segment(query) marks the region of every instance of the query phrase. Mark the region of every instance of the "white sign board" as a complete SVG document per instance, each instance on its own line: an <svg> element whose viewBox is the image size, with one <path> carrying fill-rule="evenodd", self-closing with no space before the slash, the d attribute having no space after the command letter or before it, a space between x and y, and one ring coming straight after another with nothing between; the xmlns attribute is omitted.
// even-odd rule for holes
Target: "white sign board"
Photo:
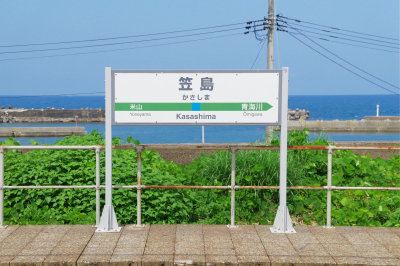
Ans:
<svg viewBox="0 0 400 266"><path fill-rule="evenodd" d="M176 71L172 72L159 71L139 72L112 70L114 109L113 125L280 125L280 114L281 70L249 71Z"/></svg>

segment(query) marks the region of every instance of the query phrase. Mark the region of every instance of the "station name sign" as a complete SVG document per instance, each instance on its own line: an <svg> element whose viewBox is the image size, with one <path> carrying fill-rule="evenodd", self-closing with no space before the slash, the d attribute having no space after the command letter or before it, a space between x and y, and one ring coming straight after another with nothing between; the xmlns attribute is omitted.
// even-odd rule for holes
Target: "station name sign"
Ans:
<svg viewBox="0 0 400 266"><path fill-rule="evenodd" d="M113 125L280 125L281 117L279 113L282 82L281 70L235 71L145 71L123 70L112 70L113 116Z"/></svg>

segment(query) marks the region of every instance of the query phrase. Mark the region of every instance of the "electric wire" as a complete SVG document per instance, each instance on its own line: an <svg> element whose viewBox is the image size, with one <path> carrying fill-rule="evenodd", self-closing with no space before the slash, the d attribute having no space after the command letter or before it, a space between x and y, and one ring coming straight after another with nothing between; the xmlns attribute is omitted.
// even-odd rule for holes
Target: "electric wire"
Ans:
<svg viewBox="0 0 400 266"><path fill-rule="evenodd" d="M251 67L252 70L253 68L253 67L259 56L261 51L262 51L262 49L267 39L263 39L265 40L262 42L262 45L253 63Z"/></svg>
<svg viewBox="0 0 400 266"><path fill-rule="evenodd" d="M30 46L52 45L64 44L77 43L88 42L103 41L121 39L131 38L144 37L158 35L171 34L184 32L201 30L208 29L223 27L245 24L247 22L242 22L240 23L236 23L223 25L208 27L198 28L194 29L182 30L166 32L148 34L136 35L127 36L115 37L106 38L92 39L82 40L68 41L58 42L40 43L28 44L24 44L6 45L0 46L0 48L4 48Z"/></svg>
<svg viewBox="0 0 400 266"><path fill-rule="evenodd" d="M105 44L88 45L82 46L70 47L54 48L44 49L30 50L14 51L4 52L0 52L0 54L11 54L22 53L41 52L50 51L67 50L76 49L89 48L98 47L109 46L125 44L138 43L142 42L155 41L170 39L188 37L201 35L231 31L236 30L243 29L243 27L239 27L237 28L229 29L216 31L200 33L183 35L177 36L173 36L161 38L143 40L124 42Z"/></svg>
<svg viewBox="0 0 400 266"><path fill-rule="evenodd" d="M346 60L334 53L324 47L311 39L304 35L302 35L306 38L323 49L331 54L336 57L350 65L364 73L378 80L391 86L395 88L400 89L400 87L397 86L387 82L369 73L358 67ZM292 29L292 27L288 22L287 25L289 25ZM300 33L301 33L301 31L297 31Z"/></svg>
<svg viewBox="0 0 400 266"><path fill-rule="evenodd" d="M299 39L300 38L295 37L292 33L288 32L291 36L311 49L324 57L337 65L345 69L363 79L385 90L395 94L398 95L400 95L400 94L386 88L364 77L346 67L337 62L323 54L317 50L307 44Z"/></svg>
<svg viewBox="0 0 400 266"><path fill-rule="evenodd" d="M221 38L232 36L241 35L243 35L243 33L234 33L236 34L232 34L217 36L211 37L198 39L183 41L169 43L159 44L150 45L144 46L127 48L113 49L97 51L88 52L84 52L65 54L54 55L42 56L28 57L16 58L4 59L0 59L0 61L11 61L20 60L35 59L42 58L61 57L75 55L93 54L107 52L113 52L118 51L131 50L145 48L162 46L175 44L186 43L205 40Z"/></svg>
<svg viewBox="0 0 400 266"><path fill-rule="evenodd" d="M296 19L285 17L279 14L276 16L279 18L283 18L287 19L292 20L298 23L304 23L328 28L340 31L344 31L358 34L363 35L372 36L381 38L394 40L399 41L400 41L400 39L392 38L381 36L370 34L363 33L355 31L347 30L334 27L322 25L320 24L308 22Z"/></svg>
<svg viewBox="0 0 400 266"><path fill-rule="evenodd" d="M361 37L353 35L337 32L330 31L308 26L297 24L299 25L294 25L297 27L302 27L309 28L325 32L347 36L351 36L350 37L362 39L385 43L392 44L399 46L400 46L400 44L399 43L389 42L385 41L377 40L370 38ZM281 22L288 23L282 20L277 20Z"/></svg>
<svg viewBox="0 0 400 266"><path fill-rule="evenodd" d="M396 47L385 45L373 43L357 40L355 40L347 38L335 36L330 35L322 33L305 30L303 29L293 28L301 31L315 34L320 35L326 36L331 38L347 40L349 41L361 43L367 44L384 47L391 48L398 50L399 50L399 47Z"/></svg>
<svg viewBox="0 0 400 266"><path fill-rule="evenodd" d="M377 50L383 51L391 53L399 53L399 52L382 49L377 48L373 47L369 47L360 45L353 44L342 42L331 40L330 40L323 38L315 36L312 36L308 34L301 34L294 32L290 32L296 35L302 35L310 37L308 38L313 38L318 39L329 42L337 43L352 46L359 47L368 49Z"/></svg>

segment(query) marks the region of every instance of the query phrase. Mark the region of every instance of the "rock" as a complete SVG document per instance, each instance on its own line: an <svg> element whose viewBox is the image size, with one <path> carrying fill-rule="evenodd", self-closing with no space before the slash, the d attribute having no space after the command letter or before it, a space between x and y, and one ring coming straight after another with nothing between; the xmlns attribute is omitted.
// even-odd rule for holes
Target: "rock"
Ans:
<svg viewBox="0 0 400 266"><path fill-rule="evenodd" d="M8 109L12 109L14 108L10 105L6 108Z"/></svg>
<svg viewBox="0 0 400 266"><path fill-rule="evenodd" d="M303 120L312 118L309 115L309 111L304 110L306 109L301 110L297 108L294 110L288 109L288 120L295 120L301 119Z"/></svg>

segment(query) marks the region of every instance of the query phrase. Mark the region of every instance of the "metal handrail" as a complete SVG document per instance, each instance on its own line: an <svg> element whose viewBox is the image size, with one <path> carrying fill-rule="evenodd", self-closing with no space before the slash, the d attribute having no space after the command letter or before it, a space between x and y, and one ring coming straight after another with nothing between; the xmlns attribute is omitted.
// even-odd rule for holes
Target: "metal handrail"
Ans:
<svg viewBox="0 0 400 266"><path fill-rule="evenodd" d="M137 153L137 185L133 185L119 186L113 185L112 189L137 189L137 226L141 226L141 189L227 189L231 190L231 225L234 225L235 211L235 190L242 189L279 189L281 186L236 186L235 181L235 155L238 150L279 150L280 146L242 145L237 145L228 144L224 145L206 144L196 144L192 145L184 144L156 144L134 145L127 144L125 145L113 145L112 148L117 150L124 149L134 149ZM100 219L100 189L104 189L105 185L100 185L100 154L101 150L105 149L105 145L77 146L12 146L2 145L0 148L0 228L4 228L4 189L96 189L96 226L98 226ZM96 154L96 185L80 186L8 186L4 185L4 154L6 150L94 150ZM178 186L144 185L141 184L141 153L143 149L168 150L194 150L198 149L203 150L228 150L232 153L231 178L231 186ZM332 151L337 150L400 150L400 147L394 146L293 146L288 146L288 150L327 150L328 154L328 159L327 186L288 186L287 189L300 189L327 190L327 224L324 228L334 228L331 224L331 190L392 190L399 191L400 187L340 187L332 186Z"/></svg>

